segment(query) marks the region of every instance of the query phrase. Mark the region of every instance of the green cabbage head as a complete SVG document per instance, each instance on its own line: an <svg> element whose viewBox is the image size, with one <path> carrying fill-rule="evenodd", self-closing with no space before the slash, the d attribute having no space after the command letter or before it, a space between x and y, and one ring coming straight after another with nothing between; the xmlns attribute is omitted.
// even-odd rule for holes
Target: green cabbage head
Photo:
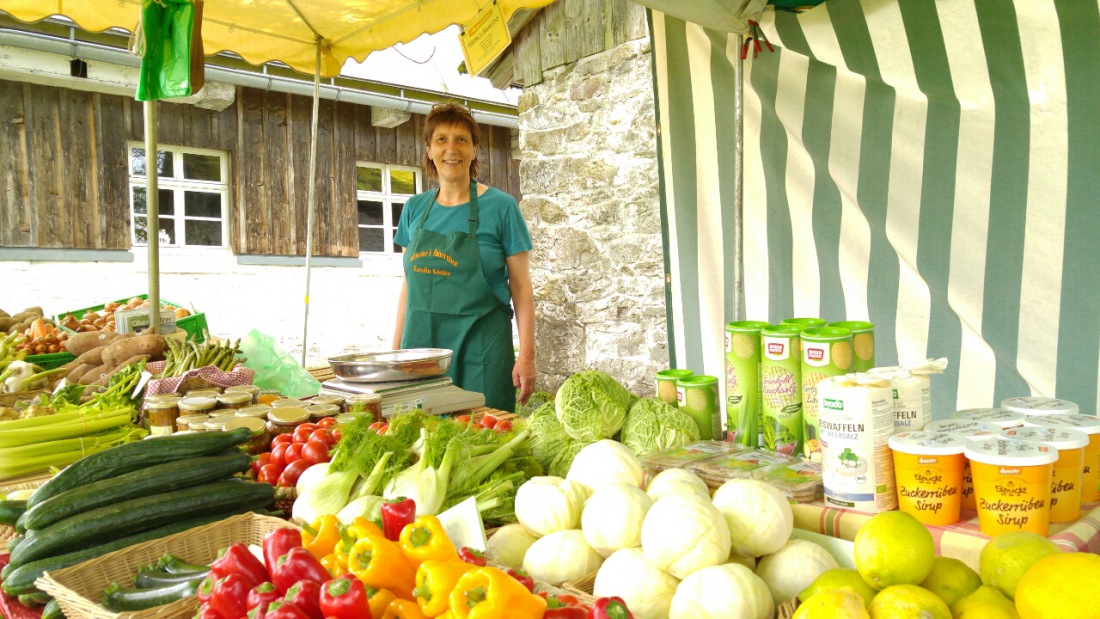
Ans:
<svg viewBox="0 0 1100 619"><path fill-rule="evenodd" d="M634 396L612 377L600 371L588 370L570 376L558 391L555 398L555 406L557 417L570 437L578 441L589 443L615 435L622 427Z"/></svg>
<svg viewBox="0 0 1100 619"><path fill-rule="evenodd" d="M582 441L567 441L563 447L561 452L554 458L547 472L548 475L564 478L566 477L572 465L575 456L585 447L590 444Z"/></svg>
<svg viewBox="0 0 1100 619"><path fill-rule="evenodd" d="M689 444L700 439L700 431L695 421L686 413L656 398L641 398L631 407L622 431L622 443L638 456L665 449Z"/></svg>
<svg viewBox="0 0 1100 619"><path fill-rule="evenodd" d="M528 445L532 455L544 469L548 469L553 461L563 450L567 442L571 440L556 417L554 402L550 401L546 403L532 414L528 421L528 429L530 433L530 438Z"/></svg>

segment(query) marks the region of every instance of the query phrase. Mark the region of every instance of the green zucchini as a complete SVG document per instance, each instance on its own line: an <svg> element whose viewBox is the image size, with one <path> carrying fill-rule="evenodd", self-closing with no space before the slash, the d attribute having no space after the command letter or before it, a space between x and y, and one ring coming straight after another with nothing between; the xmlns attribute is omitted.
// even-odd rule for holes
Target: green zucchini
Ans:
<svg viewBox="0 0 1100 619"><path fill-rule="evenodd" d="M175 520L186 519L224 512L249 502L265 500L269 505L275 501L274 487L268 484L229 480L210 483L174 491L120 502L88 511L56 522L48 527L37 530L11 553L11 562L20 565L55 555L64 549L78 548L99 541L109 541L134 533L169 524Z"/></svg>
<svg viewBox="0 0 1100 619"><path fill-rule="evenodd" d="M47 603L42 612L41 619L66 619L58 601L54 598Z"/></svg>
<svg viewBox="0 0 1100 619"><path fill-rule="evenodd" d="M200 579L170 584L159 588L143 589L130 589L120 587L116 584L112 584L105 590L101 603L107 609L114 612L135 611L147 609L171 603L196 594Z"/></svg>
<svg viewBox="0 0 1100 619"><path fill-rule="evenodd" d="M244 444L251 436L250 431L245 428L240 428L227 432L208 432L165 436L121 445L91 455L74 462L38 488L27 501L28 508L62 493L100 480L109 478L150 466L190 458L216 454L236 445Z"/></svg>
<svg viewBox="0 0 1100 619"><path fill-rule="evenodd" d="M200 565L189 563L169 553L165 553L157 562L158 568L170 574L178 574L190 572L196 572L210 569L209 566Z"/></svg>
<svg viewBox="0 0 1100 619"><path fill-rule="evenodd" d="M30 607L43 606L53 599L49 594L37 590L36 592L23 594L18 596L18 600L20 604Z"/></svg>
<svg viewBox="0 0 1100 619"><path fill-rule="evenodd" d="M160 587L181 582L204 578L211 571L207 568L200 572L186 572L173 574L165 571L146 571L140 572L135 575L133 583L136 588L143 589Z"/></svg>
<svg viewBox="0 0 1100 619"><path fill-rule="evenodd" d="M141 469L96 482L58 494L31 507L22 519L24 525L31 530L42 529L60 520L94 509L125 500L147 496L154 493L164 493L226 478L250 468L251 458L240 449L233 449L231 453L215 456L191 458Z"/></svg>
<svg viewBox="0 0 1100 619"><path fill-rule="evenodd" d="M27 502L24 500L0 500L0 524L13 526L27 509Z"/></svg>
<svg viewBox="0 0 1100 619"><path fill-rule="evenodd" d="M264 501L252 501L252 505L244 502L236 508L223 513L184 520L92 547L63 554L15 566L11 572L3 577L2 587L5 593L16 595L34 590L34 581L47 571L59 570L136 544L157 539L196 527L216 522L234 515L258 509Z"/></svg>

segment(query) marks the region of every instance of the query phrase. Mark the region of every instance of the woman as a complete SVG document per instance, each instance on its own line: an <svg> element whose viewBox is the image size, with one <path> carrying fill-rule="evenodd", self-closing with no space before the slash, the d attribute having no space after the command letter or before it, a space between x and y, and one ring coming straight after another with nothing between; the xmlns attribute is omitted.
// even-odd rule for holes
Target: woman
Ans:
<svg viewBox="0 0 1100 619"><path fill-rule="evenodd" d="M463 389L485 394L487 407L513 412L516 401L525 402L535 388L533 293L529 271L530 236L516 202L510 195L476 181L480 165L476 152L481 138L478 124L468 109L458 104L436 104L427 116L423 134L425 142L424 167L429 177L439 179L439 188L419 194L405 204L394 240L405 249L403 259L405 275L398 306L393 348L437 347L455 351L448 374ZM510 300L514 307L520 342L517 359L512 341Z"/></svg>

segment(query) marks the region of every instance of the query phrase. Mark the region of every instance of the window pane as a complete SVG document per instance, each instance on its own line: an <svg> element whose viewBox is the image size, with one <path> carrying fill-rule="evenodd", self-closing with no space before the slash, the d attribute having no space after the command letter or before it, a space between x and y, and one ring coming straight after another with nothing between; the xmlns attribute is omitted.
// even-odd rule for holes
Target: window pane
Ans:
<svg viewBox="0 0 1100 619"><path fill-rule="evenodd" d="M382 170L378 168L368 167L357 167L357 190L362 191L367 191L382 192Z"/></svg>
<svg viewBox="0 0 1100 619"><path fill-rule="evenodd" d="M185 211L185 215L191 217L209 217L222 218L222 213L221 194L203 192L187 191L184 193Z"/></svg>
<svg viewBox="0 0 1100 619"><path fill-rule="evenodd" d="M135 242L139 244L147 244L147 218L143 216L134 216L134 234Z"/></svg>
<svg viewBox="0 0 1100 619"><path fill-rule="evenodd" d="M221 164L220 157L213 155L205 155L185 153L183 156L183 170L184 178L197 180L214 181L221 181Z"/></svg>
<svg viewBox="0 0 1100 619"><path fill-rule="evenodd" d="M359 228L359 250L362 252L383 252L385 247L384 240L383 230L379 228Z"/></svg>
<svg viewBox="0 0 1100 619"><path fill-rule="evenodd" d="M159 200L158 205L159 213L163 215L174 215L174 198L172 190L164 189L158 189ZM133 201L135 214L147 214L146 191L146 187L133 187L134 197Z"/></svg>
<svg viewBox="0 0 1100 619"><path fill-rule="evenodd" d="M403 209L404 203L392 203L391 206L391 222L394 227L396 227L400 221L400 217Z"/></svg>
<svg viewBox="0 0 1100 619"><path fill-rule="evenodd" d="M159 220L160 224L159 229L159 239L162 244L175 244L175 222L173 218L167 217L161 217ZM147 217L141 216L134 216L134 230L136 242L140 244L147 244L148 240L147 236L148 234Z"/></svg>
<svg viewBox="0 0 1100 619"><path fill-rule="evenodd" d="M222 246L222 225L220 221L191 220L185 220L185 233L186 245L191 246L199 245L206 246Z"/></svg>
<svg viewBox="0 0 1100 619"><path fill-rule="evenodd" d="M416 173L413 171L390 170L391 193L398 194L404 194L411 195L415 193L416 183Z"/></svg>
<svg viewBox="0 0 1100 619"><path fill-rule="evenodd" d="M174 176L173 167L173 154L170 152L158 151L158 177L170 178ZM146 175L146 169L145 150L142 148L133 148L131 151L131 170L134 175Z"/></svg>
<svg viewBox="0 0 1100 619"><path fill-rule="evenodd" d="M358 225L383 225L383 203L374 201L358 201Z"/></svg>

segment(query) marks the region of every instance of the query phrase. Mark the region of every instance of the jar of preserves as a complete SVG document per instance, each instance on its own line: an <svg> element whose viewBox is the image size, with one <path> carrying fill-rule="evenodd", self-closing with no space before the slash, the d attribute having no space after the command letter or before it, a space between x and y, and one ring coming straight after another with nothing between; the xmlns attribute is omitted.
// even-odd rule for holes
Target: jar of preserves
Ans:
<svg viewBox="0 0 1100 619"><path fill-rule="evenodd" d="M310 401L312 405L318 405L327 404L336 406L339 412L345 412L344 405L346 399L342 396L334 394L321 394L316 396Z"/></svg>
<svg viewBox="0 0 1100 619"><path fill-rule="evenodd" d="M221 393L220 389L211 387L209 388L190 390L185 393L184 397L205 397L216 398Z"/></svg>
<svg viewBox="0 0 1100 619"><path fill-rule="evenodd" d="M236 417L222 416L220 417L209 417L204 424L204 427L207 432L213 432L224 431L227 423L232 420L236 419Z"/></svg>
<svg viewBox="0 0 1100 619"><path fill-rule="evenodd" d="M205 414L190 414L188 415L180 415L176 420L177 430L181 432L186 431L198 432L205 431L205 423L210 417Z"/></svg>
<svg viewBox="0 0 1100 619"><path fill-rule="evenodd" d="M167 435L175 432L177 419L180 415L179 403L180 398L172 396L156 396L145 399L145 417L150 433L154 435Z"/></svg>
<svg viewBox="0 0 1100 619"><path fill-rule="evenodd" d="M227 392L221 394L217 397L217 401L222 408L238 410L252 405L252 394L245 392Z"/></svg>
<svg viewBox="0 0 1100 619"><path fill-rule="evenodd" d="M237 410L235 414L239 417L254 417L266 420L268 412L272 410L270 406L264 405L255 405L242 408Z"/></svg>
<svg viewBox="0 0 1100 619"><path fill-rule="evenodd" d="M228 431L243 427L248 429L252 434L251 438L246 442L245 447L247 452L252 455L262 453L268 449L271 437L266 424L264 420L256 417L236 417L227 421L223 430Z"/></svg>
<svg viewBox="0 0 1100 619"><path fill-rule="evenodd" d="M217 408L217 402L213 397L201 396L184 397L178 402L178 406L180 414L188 414L209 413L213 411Z"/></svg>
<svg viewBox="0 0 1100 619"><path fill-rule="evenodd" d="M247 393L250 395L252 404L257 404L261 391L259 387L255 385L240 385L227 388L224 393Z"/></svg>
<svg viewBox="0 0 1100 619"><path fill-rule="evenodd" d="M297 425L307 421L309 417L309 413L305 408L299 407L285 407L271 410L267 415L268 423L268 428L272 436L280 434L293 433Z"/></svg>
<svg viewBox="0 0 1100 619"><path fill-rule="evenodd" d="M346 399L345 406L347 412L352 413L370 415L374 421L382 421L382 394L357 394Z"/></svg>
<svg viewBox="0 0 1100 619"><path fill-rule="evenodd" d="M293 407L301 408L307 405L306 403L300 400L291 398L284 398L273 401L269 405L274 409Z"/></svg>
<svg viewBox="0 0 1100 619"><path fill-rule="evenodd" d="M339 414L340 410L336 405L330 404L313 404L306 407L306 409L310 416L310 421L316 423L327 417L334 417Z"/></svg>

